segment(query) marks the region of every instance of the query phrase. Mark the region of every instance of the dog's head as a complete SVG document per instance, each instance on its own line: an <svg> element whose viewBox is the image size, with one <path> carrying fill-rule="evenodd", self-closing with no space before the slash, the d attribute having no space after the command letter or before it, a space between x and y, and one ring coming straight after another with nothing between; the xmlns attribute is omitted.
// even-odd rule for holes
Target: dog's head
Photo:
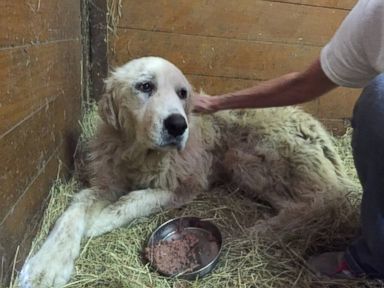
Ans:
<svg viewBox="0 0 384 288"><path fill-rule="evenodd" d="M107 123L136 141L146 149L165 150L176 148L180 150L184 148L189 135L189 116L191 108L192 87L179 69L171 63L161 58L155 57L146 57L133 60L115 70L106 81L106 91L99 103L99 109L102 119Z"/></svg>

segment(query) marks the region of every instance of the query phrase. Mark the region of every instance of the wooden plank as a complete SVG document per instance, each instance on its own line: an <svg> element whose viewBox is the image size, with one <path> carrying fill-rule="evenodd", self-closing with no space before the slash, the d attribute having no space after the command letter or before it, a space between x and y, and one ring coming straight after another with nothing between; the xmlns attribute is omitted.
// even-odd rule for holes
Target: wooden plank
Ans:
<svg viewBox="0 0 384 288"><path fill-rule="evenodd" d="M9 131L27 118L32 113L59 95L65 95L66 87L70 87L75 83L80 83L80 79L81 43L75 39L63 42L55 42L44 45L6 50L0 51L0 139Z"/></svg>
<svg viewBox="0 0 384 288"><path fill-rule="evenodd" d="M358 0L264 0L270 2L275 2L292 3L300 5L306 5L318 7L325 7L343 9L348 10L352 9L355 4L356 4Z"/></svg>
<svg viewBox="0 0 384 288"><path fill-rule="evenodd" d="M58 152L67 167L71 153L68 141L74 133L80 116L81 86L81 31L80 2L76 0L50 1L33 0L23 1L2 0L0 4L0 26L2 30L0 37L0 185L0 242L1 268L9 266L17 245L22 241L21 256L25 255L37 221L40 215L39 211L52 180L56 176L58 163Z"/></svg>
<svg viewBox="0 0 384 288"><path fill-rule="evenodd" d="M82 88L82 99L83 103L90 103L90 89L91 85L90 76L91 69L90 58L90 53L91 49L89 35L90 35L89 6L89 0L84 0L86 1L81 1L81 30L82 40L81 44L82 48Z"/></svg>
<svg viewBox="0 0 384 288"><path fill-rule="evenodd" d="M253 86L261 81L249 79L239 79L223 77L205 76L189 74L186 74L187 79L188 79L196 91L198 92L201 90L210 95L216 95L223 94L237 90Z"/></svg>
<svg viewBox="0 0 384 288"><path fill-rule="evenodd" d="M39 42L45 42L55 40L78 38L80 37L80 2L76 0L48 1L34 0L24 1L0 0L0 26L2 30L0 34L0 48L20 45L39 44Z"/></svg>
<svg viewBox="0 0 384 288"><path fill-rule="evenodd" d="M60 143L69 138L70 134L75 130L80 114L80 95L81 91L80 82L80 70L78 66L74 70L73 74L78 76L77 81L73 81L69 87L63 87L64 94L56 98L41 109L21 125L0 140L0 157L2 165L0 167L1 182L0 205L0 221L2 221L20 195L35 177L37 172L45 165L47 160L52 154Z"/></svg>
<svg viewBox="0 0 384 288"><path fill-rule="evenodd" d="M107 0L95 0L89 2L90 10L90 40L90 58L91 64L90 79L92 84L90 93L92 98L96 99L100 99L104 89L104 80L108 75L108 70L109 66L108 61L108 43L107 36L108 38L107 11Z"/></svg>
<svg viewBox="0 0 384 288"><path fill-rule="evenodd" d="M347 130L347 128L351 127L351 125L349 119L320 119L320 120L327 130L333 135L337 136L341 136L345 134Z"/></svg>
<svg viewBox="0 0 384 288"><path fill-rule="evenodd" d="M120 65L133 58L151 55L161 56L169 60L179 67L184 73L197 75L260 80L269 79L286 73L303 69L320 54L320 48L300 45L288 45L284 44L237 40L232 40L209 37L182 35L170 33L155 32L127 29L119 29L117 38L113 39L117 54L111 56L111 61L114 66Z"/></svg>
<svg viewBox="0 0 384 288"><path fill-rule="evenodd" d="M320 98L319 105L319 110L318 117L325 119L339 119L350 118L352 117L353 107L361 92L361 89L339 88L329 93Z"/></svg>
<svg viewBox="0 0 384 288"><path fill-rule="evenodd" d="M48 160L45 166L40 170L31 184L25 192L20 197L9 215L4 219L0 228L0 253L3 257L3 267L5 274L5 280L7 282L12 268L11 266L14 260L15 252L18 245L21 245L17 259L18 263L16 267L19 269L28 253L33 236L38 228L43 210L49 190L55 178L58 174L58 169L60 164L60 160L67 160L69 155L65 155L65 145L61 144L58 148Z"/></svg>
<svg viewBox="0 0 384 288"><path fill-rule="evenodd" d="M122 10L119 27L142 30L167 32L180 34L206 36L233 39L240 39L250 41L260 41L303 44L322 46L328 42L349 11L284 3L255 0L237 1L212 1L200 0L192 1L184 0L160 1L142 0L138 5L138 1L123 1Z"/></svg>

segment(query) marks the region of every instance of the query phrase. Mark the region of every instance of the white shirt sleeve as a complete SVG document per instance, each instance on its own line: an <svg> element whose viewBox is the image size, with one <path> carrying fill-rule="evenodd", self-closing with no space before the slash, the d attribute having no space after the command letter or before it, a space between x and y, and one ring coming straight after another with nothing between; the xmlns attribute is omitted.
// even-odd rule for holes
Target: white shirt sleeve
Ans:
<svg viewBox="0 0 384 288"><path fill-rule="evenodd" d="M384 0L360 0L345 19L329 43L321 50L320 60L323 71L331 81L338 85L348 87L363 87L377 75L384 71Z"/></svg>

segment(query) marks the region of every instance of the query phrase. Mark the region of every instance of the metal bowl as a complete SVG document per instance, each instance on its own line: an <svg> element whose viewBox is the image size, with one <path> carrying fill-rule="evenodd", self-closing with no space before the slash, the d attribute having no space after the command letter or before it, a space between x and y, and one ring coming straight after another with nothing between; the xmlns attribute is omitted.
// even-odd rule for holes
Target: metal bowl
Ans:
<svg viewBox="0 0 384 288"><path fill-rule="evenodd" d="M194 249L197 249L198 260L199 266L197 267L191 272L172 274L159 270L151 260L152 259L146 259L154 269L158 271L162 275L169 277L177 277L189 280L191 280L202 277L211 271L215 266L217 264L222 247L222 237L220 231L215 225L208 221L206 221L196 217L183 217L172 219L159 226L152 234L148 242L147 247L152 247L162 241L170 241L180 239L188 233L193 233L199 240Z"/></svg>

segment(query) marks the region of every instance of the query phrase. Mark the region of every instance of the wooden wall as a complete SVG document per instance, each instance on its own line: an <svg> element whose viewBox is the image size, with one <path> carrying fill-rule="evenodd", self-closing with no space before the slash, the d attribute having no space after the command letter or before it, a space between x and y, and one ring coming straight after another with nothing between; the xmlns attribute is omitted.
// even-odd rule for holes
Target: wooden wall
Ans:
<svg viewBox="0 0 384 288"><path fill-rule="evenodd" d="M76 0L27 0L23 1L0 0L0 176L0 282L4 282L18 245L21 245L20 260L29 249L29 244L46 197L52 182L58 173L59 161L62 160L64 168L68 165L71 154L69 142L76 133L76 128L81 109L82 56L80 18L80 2Z"/></svg>
<svg viewBox="0 0 384 288"><path fill-rule="evenodd" d="M249 86L285 73L304 69L314 58L318 56L322 46L326 44L356 1L356 0L246 0L235 1L213 0L164 0L160 1L142 0L122 0L121 15L115 36L110 34L109 62L113 66L120 65L132 58L149 55L157 55L167 58L181 68L197 89L202 88L209 94L218 94ZM339 128L345 118L349 118L355 101L359 91L348 89L338 89L321 98L303 106L306 110L322 119L333 128Z"/></svg>

